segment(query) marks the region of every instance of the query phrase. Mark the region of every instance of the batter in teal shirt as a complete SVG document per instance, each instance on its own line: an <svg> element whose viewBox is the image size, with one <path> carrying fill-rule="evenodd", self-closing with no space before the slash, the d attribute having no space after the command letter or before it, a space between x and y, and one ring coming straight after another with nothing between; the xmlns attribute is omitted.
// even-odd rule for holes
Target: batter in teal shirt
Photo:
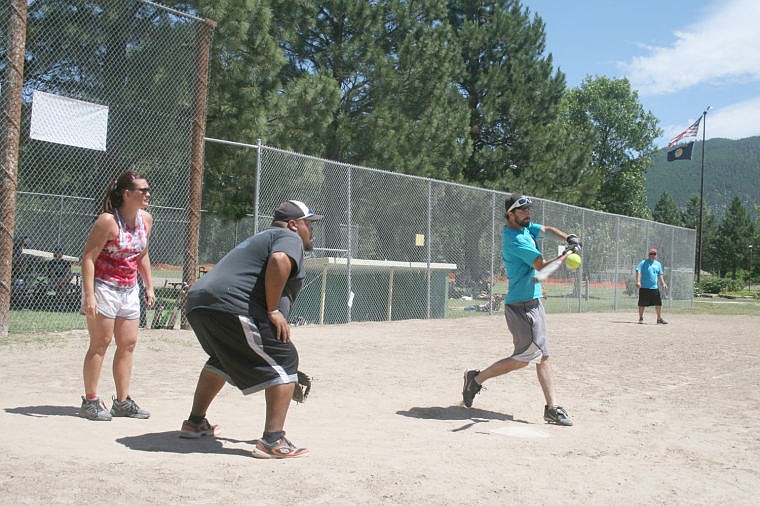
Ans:
<svg viewBox="0 0 760 506"><path fill-rule="evenodd" d="M532 280L537 271L532 266L538 256L542 256L537 245L537 240L541 238L542 225L530 222L525 228L520 230L507 226L503 227L502 255L509 283L509 288L505 300L506 304L543 298L541 283Z"/></svg>
<svg viewBox="0 0 760 506"><path fill-rule="evenodd" d="M557 404L554 387L554 380L549 358L549 344L541 284L533 279L537 272L547 267L551 262L560 258L545 260L538 247L538 240L546 233L558 240L568 242L567 251L580 251L581 241L577 236L565 233L555 227L541 225L530 221L532 198L525 196L514 195L505 200L505 217L508 223L503 227L502 256L509 284L504 307L507 328L512 335L514 350L510 356L498 360L483 370L473 369L465 372L462 393L463 405L471 408L475 395L481 392L483 381L512 372L535 363L537 375L546 402L543 415L546 422L570 427L574 423L564 408Z"/></svg>

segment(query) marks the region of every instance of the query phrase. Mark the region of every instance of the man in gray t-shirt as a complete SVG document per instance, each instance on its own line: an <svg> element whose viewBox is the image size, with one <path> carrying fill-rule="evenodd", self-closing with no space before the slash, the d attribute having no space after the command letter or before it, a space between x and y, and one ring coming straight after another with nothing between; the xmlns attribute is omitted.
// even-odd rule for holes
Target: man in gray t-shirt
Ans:
<svg viewBox="0 0 760 506"><path fill-rule="evenodd" d="M200 374L189 419L183 422L180 437L197 438L218 433L218 426L209 424L205 412L226 381L233 384L246 395L265 390L267 406L264 432L253 451L253 456L259 458L288 458L306 456L310 450L297 447L285 438L284 423L297 378L298 353L290 338L287 316L305 278L304 251L313 248L312 222L322 219L301 202L292 200L281 203L275 210L271 227L245 240L228 253L188 291L186 304L187 318L199 341L209 357Z"/></svg>

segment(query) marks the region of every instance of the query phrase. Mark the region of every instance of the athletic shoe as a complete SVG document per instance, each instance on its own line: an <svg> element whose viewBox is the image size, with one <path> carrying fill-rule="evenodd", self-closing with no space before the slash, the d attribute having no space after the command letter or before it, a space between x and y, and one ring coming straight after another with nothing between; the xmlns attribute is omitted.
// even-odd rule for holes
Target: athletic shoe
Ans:
<svg viewBox="0 0 760 506"><path fill-rule="evenodd" d="M140 408L130 396L127 396L124 401L120 401L113 397L113 405L111 409L111 415L115 417L129 417L133 418L146 419L150 417L150 413L147 411Z"/></svg>
<svg viewBox="0 0 760 506"><path fill-rule="evenodd" d="M572 426L573 424L566 411L560 406L555 405L551 407L545 405L544 416L544 420L549 423L565 426Z"/></svg>
<svg viewBox="0 0 760 506"><path fill-rule="evenodd" d="M202 421L196 424L189 420L183 421L182 427L179 436L180 438L193 439L197 439L203 436L215 436L219 433L220 425L211 425L208 420L204 417Z"/></svg>
<svg viewBox="0 0 760 506"><path fill-rule="evenodd" d="M639 324L643 324L645 323L643 318L640 318L638 322Z"/></svg>
<svg viewBox="0 0 760 506"><path fill-rule="evenodd" d="M668 322L661 318L660 318L657 320L657 324L667 324Z"/></svg>
<svg viewBox="0 0 760 506"><path fill-rule="evenodd" d="M463 398L463 402L466 407L471 407L475 396L477 394L481 391L482 385L478 384L474 378L481 372L478 370L465 371L464 378L464 382L462 394Z"/></svg>
<svg viewBox="0 0 760 506"><path fill-rule="evenodd" d="M306 448L298 448L283 436L273 443L267 443L263 438L258 440L256 446L251 453L254 458L269 459L295 458L307 456L311 452Z"/></svg>
<svg viewBox="0 0 760 506"><path fill-rule="evenodd" d="M98 398L87 400L83 395L82 400L82 404L79 412L79 416L90 420L99 421L111 421L112 416L106 408L102 400Z"/></svg>

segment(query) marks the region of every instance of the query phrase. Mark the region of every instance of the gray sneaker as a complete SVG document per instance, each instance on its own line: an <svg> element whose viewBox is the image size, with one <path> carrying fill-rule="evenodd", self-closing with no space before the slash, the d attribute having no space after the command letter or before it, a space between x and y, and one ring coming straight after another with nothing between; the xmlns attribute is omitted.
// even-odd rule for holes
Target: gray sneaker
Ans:
<svg viewBox="0 0 760 506"><path fill-rule="evenodd" d="M113 405L110 412L113 417L129 417L133 418L146 419L150 417L150 412L140 408L130 396L127 396L124 401L120 401L113 397Z"/></svg>
<svg viewBox="0 0 760 506"><path fill-rule="evenodd" d="M555 405L550 407L545 405L544 418L546 422L563 426L572 426L573 422L568 415L564 408Z"/></svg>
<svg viewBox="0 0 760 506"><path fill-rule="evenodd" d="M113 417L106 408L105 405L100 398L96 398L88 400L82 395L82 404L79 413L80 417L96 421L110 421Z"/></svg>
<svg viewBox="0 0 760 506"><path fill-rule="evenodd" d="M475 396L477 394L482 390L482 386L475 381L475 377L481 372L478 370L470 370L465 372L464 377L464 381L462 393L463 399L463 404L467 407L471 407Z"/></svg>

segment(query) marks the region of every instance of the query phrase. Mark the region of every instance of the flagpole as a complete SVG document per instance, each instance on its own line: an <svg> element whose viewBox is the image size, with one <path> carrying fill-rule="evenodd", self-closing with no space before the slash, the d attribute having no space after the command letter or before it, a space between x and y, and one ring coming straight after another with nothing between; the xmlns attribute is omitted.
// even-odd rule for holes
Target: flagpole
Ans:
<svg viewBox="0 0 760 506"><path fill-rule="evenodd" d="M702 151L700 185L700 206L698 216L697 239L697 251L696 268L697 266L696 279L697 283L700 282L702 251L702 232L703 218L704 196L704 171L705 149L706 121L706 116L711 107L709 104L703 113L703 123L702 128L703 132L702 143Z"/></svg>

